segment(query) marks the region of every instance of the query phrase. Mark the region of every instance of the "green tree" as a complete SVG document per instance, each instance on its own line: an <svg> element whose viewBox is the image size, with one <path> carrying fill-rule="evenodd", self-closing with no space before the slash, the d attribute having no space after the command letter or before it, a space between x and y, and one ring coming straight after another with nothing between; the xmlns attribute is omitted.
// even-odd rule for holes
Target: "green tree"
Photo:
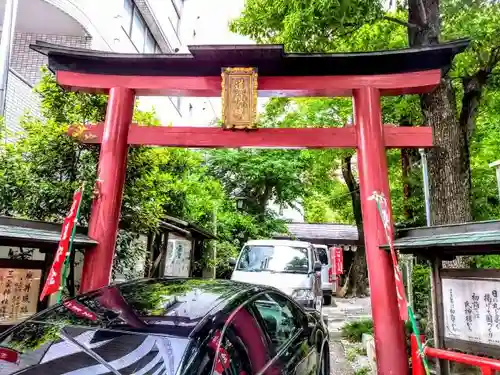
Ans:
<svg viewBox="0 0 500 375"><path fill-rule="evenodd" d="M355 150L347 149L345 150L318 150L257 152L240 154L243 161L234 156L229 157L226 162L216 164L223 170L235 160L231 170L224 174L244 184L253 180L247 176L256 176L265 181L271 181L275 189L275 201L291 204L298 199L303 202L308 222L319 222L332 221L356 224L362 238L363 232L357 173L352 161ZM260 125L268 127L301 127L305 126L326 127L342 127L349 121L352 106L351 99L297 99L293 100L280 98L269 100ZM364 247L361 246L355 255L351 285L351 292L356 295L366 294L367 284L367 274ZM241 176L236 173L236 166L244 165L249 164L240 170ZM249 191L239 185L239 191ZM291 160L289 155L294 155Z"/></svg>
<svg viewBox="0 0 500 375"><path fill-rule="evenodd" d="M434 223L446 223L467 221L473 218L471 200L470 156L469 147L473 140L473 132L485 90L495 84L499 58L500 4L484 0L448 0L440 2L432 0L424 1L410 0L395 14L385 14L379 2L365 1L335 2L313 1L306 4L296 0L287 0L279 3L263 0L247 0L241 16L230 24L231 30L252 37L258 42L271 43L283 43L289 52L311 52L364 51L398 48L409 46L418 47L461 37L472 37L472 43L467 52L457 57L452 70L445 76L437 90L421 97L384 98L384 120L408 126L424 123L433 127L437 147L432 149L429 160L432 194L432 214ZM399 166L394 152L389 153L391 188L396 219L407 225L424 224L423 217L419 171L412 167L418 160L418 154L409 150L403 150ZM401 179L404 187L401 194ZM351 189L351 198L356 199ZM301 17L302 12L308 16Z"/></svg>
<svg viewBox="0 0 500 375"><path fill-rule="evenodd" d="M138 262L144 259L145 253L144 245L139 239L139 234L154 231L165 214L187 219L211 230L217 225L218 239L207 246L200 267L213 266L210 246L217 245L217 269L219 275L226 275L230 269L228 258L236 256L245 239L267 237L274 231L285 231L282 223L269 216L262 221L248 213L237 210L235 202L226 193L222 184L208 173L204 155L200 152L184 149L148 147L135 147L129 149L124 193L115 261L113 272L130 277L140 276L132 271ZM88 225L100 146L79 143L77 139L66 135L70 124L99 122L104 120L107 101L107 96L68 92L57 85L53 76L46 71L36 90L41 95L43 121L27 116L21 121L22 133L9 135L3 126L1 137L15 137L15 142L0 144L0 214L48 221L61 222L67 212L74 191L84 181L87 186L82 204L80 225ZM159 125L154 112L142 112L135 109L133 121L146 125Z"/></svg>
<svg viewBox="0 0 500 375"><path fill-rule="evenodd" d="M211 153L208 162L209 173L222 182L228 194L240 199L244 199L246 211L257 216L265 216L270 202L293 205L298 198L302 197L305 188L303 177L308 163L299 151L259 150L219 150Z"/></svg>
<svg viewBox="0 0 500 375"><path fill-rule="evenodd" d="M103 121L106 105L106 97L65 91L56 84L53 76L47 72L37 88L42 100L43 121L27 117L21 123L23 130L14 143L2 143L0 153L0 184L1 188L0 203L0 213L33 219L60 222L66 214L74 191L83 181L87 186L82 206L80 223L86 225L88 221L100 146L84 144L66 134L70 124ZM190 150L147 147L129 148L126 181L120 223L121 228L128 232L120 232L115 268L120 271L137 262L144 254L144 249L138 246L137 238L139 233L145 233L156 230L159 221L165 214L189 218L191 213L187 197L193 184L217 184L211 180L202 181L196 177L201 173L202 156ZM135 110L134 121L152 125L158 125L154 112L146 113Z"/></svg>

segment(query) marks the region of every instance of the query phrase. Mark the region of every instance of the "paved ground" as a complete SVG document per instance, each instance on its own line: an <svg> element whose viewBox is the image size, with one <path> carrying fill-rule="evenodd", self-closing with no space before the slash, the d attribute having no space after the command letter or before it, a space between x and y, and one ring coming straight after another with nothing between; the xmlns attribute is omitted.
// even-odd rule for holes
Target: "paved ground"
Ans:
<svg viewBox="0 0 500 375"><path fill-rule="evenodd" d="M336 307L328 306L323 306L323 313L328 315L328 327L330 332L331 370L331 375L353 375L354 373L352 366L347 360L345 356L345 351L343 346L340 341L340 329L345 322L365 318L371 317L371 308L369 298L360 298L358 299L335 299Z"/></svg>

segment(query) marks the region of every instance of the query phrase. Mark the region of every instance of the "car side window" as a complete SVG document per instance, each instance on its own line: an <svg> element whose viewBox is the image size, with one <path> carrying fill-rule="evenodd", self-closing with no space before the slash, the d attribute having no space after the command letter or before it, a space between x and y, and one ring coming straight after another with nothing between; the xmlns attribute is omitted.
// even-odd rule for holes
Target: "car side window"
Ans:
<svg viewBox="0 0 500 375"><path fill-rule="evenodd" d="M231 329L226 329L223 337L221 329L216 329L213 333L209 340L204 343L197 354L197 359L191 363L189 367L182 374L205 375L251 375L250 364L246 352L239 341L235 336Z"/></svg>
<svg viewBox="0 0 500 375"><path fill-rule="evenodd" d="M312 250L314 254L314 261L318 261L319 260L318 251L318 250L313 247Z"/></svg>
<svg viewBox="0 0 500 375"><path fill-rule="evenodd" d="M253 303L257 311L264 323L267 332L272 342L273 349L277 352L295 335L302 329L302 313L293 306L293 303L284 297L274 293L266 293L256 299Z"/></svg>
<svg viewBox="0 0 500 375"><path fill-rule="evenodd" d="M326 249L321 248L317 248L319 249L316 249L319 261L323 264L321 265L327 265L329 264L329 260Z"/></svg>
<svg viewBox="0 0 500 375"><path fill-rule="evenodd" d="M214 368L213 375L246 375L251 373L250 362L247 353L241 340L235 334L231 328L228 328L221 340L220 332L214 336L209 345L213 345L214 349L217 350L217 344L220 339L220 345Z"/></svg>
<svg viewBox="0 0 500 375"><path fill-rule="evenodd" d="M200 352L199 359L192 363L191 370L185 374L207 375L245 375L256 374L268 365L271 358L269 351L269 342L259 322L252 309L250 309L250 303L239 307L229 315L223 326L220 326L210 333L210 339L199 346ZM275 374L268 371L265 374Z"/></svg>

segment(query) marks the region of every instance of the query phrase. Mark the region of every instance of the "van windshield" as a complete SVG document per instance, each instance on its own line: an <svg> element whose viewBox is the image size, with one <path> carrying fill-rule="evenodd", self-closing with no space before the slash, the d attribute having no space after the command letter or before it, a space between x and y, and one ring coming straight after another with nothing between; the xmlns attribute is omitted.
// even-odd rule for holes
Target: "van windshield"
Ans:
<svg viewBox="0 0 500 375"><path fill-rule="evenodd" d="M237 268L237 270L251 272L268 271L286 273L297 273L306 274L309 272L308 249L304 248L287 246L274 246L252 245L250 246L245 246L242 251Z"/></svg>

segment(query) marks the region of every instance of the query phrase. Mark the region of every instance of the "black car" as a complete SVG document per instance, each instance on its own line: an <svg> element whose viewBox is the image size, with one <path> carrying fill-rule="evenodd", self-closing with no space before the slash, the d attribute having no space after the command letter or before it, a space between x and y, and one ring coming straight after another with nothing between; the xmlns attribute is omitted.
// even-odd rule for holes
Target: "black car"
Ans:
<svg viewBox="0 0 500 375"><path fill-rule="evenodd" d="M14 374L33 375L219 375L240 375L329 374L328 332L320 316L315 310L307 311L281 292L273 288L220 280L166 278L157 280L148 279L111 286L64 302L36 315L0 335L0 375Z"/></svg>

